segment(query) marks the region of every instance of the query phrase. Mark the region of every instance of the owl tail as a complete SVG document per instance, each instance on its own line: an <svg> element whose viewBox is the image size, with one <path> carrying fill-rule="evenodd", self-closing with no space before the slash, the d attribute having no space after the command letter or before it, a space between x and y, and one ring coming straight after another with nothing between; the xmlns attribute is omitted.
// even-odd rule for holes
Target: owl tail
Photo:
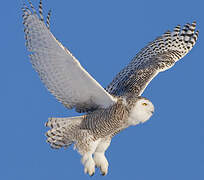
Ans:
<svg viewBox="0 0 204 180"><path fill-rule="evenodd" d="M75 141L74 138L76 134L79 129L81 123L83 119L83 116L78 116L78 117L60 118L49 118L45 125L46 127L50 127L51 129L47 131L46 135L47 137L47 142L51 144L49 145L53 148L58 149L62 147L66 147L65 148L71 145Z"/></svg>

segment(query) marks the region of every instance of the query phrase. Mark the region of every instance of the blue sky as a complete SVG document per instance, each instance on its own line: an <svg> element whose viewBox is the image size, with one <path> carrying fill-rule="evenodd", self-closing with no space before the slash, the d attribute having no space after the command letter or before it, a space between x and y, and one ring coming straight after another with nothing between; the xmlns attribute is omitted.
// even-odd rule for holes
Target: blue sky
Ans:
<svg viewBox="0 0 204 180"><path fill-rule="evenodd" d="M127 178L145 180L153 179L162 180L182 179L189 180L204 180L204 120L203 116L204 106L204 79L204 64L203 47L204 17L202 1L185 1L181 0L161 1L105 0L101 1L89 0L67 0L53 1L43 0L45 11L52 8L51 25L51 31L64 45L68 47L95 79L105 87L122 67L128 63L135 54L149 42L167 30L172 30L174 26L196 20L200 35L197 43L190 53L169 70L158 75L150 84L143 94L155 104L155 113L149 121L142 125L128 128L114 138L106 154L110 164L109 173L106 177L101 177L98 170L92 179L122 179ZM0 78L1 82L1 125L0 135L1 139L0 158L0 179L11 180L19 179L23 180L46 179L52 180L61 179L90 179L83 172L83 168L80 162L80 156L70 148L66 150L53 150L46 144L44 134L47 129L43 126L49 116L73 116L78 113L66 109L48 92L41 82L30 64L24 44L24 38L21 14L22 1L3 1L0 8L1 26L0 30L1 38L0 48L1 64ZM37 5L38 1L33 0L33 5Z"/></svg>

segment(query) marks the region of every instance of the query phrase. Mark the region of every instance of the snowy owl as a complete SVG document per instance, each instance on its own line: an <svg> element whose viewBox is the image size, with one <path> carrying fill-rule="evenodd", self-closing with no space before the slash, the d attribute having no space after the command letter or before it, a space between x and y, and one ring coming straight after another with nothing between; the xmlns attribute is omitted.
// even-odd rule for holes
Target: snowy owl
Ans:
<svg viewBox="0 0 204 180"><path fill-rule="evenodd" d="M149 83L157 74L170 68L180 59L184 57L192 48L195 44L198 36L198 31L195 32L196 22L186 24L181 30L180 25L175 27L173 31L168 31L150 43L139 52L125 68L120 71L105 90L79 63L79 62L53 35L49 30L50 10L46 19L46 24L44 21L42 7L42 1L40 0L38 13L29 0L30 8L24 5L23 9L23 22L27 49L30 53L30 59L33 66L38 73L42 81L48 89L63 105L69 109L75 108L77 112L86 114L77 117L49 118L45 125L51 129L46 134L48 143L54 148L69 147L72 143L82 157L81 161L84 166L84 172L92 176L95 172L95 167L100 168L101 174L105 176L108 172L108 162L105 156L105 152L110 144L112 137L121 131L130 126L145 122L151 117L154 111L154 106L149 100L141 96L144 90Z"/></svg>

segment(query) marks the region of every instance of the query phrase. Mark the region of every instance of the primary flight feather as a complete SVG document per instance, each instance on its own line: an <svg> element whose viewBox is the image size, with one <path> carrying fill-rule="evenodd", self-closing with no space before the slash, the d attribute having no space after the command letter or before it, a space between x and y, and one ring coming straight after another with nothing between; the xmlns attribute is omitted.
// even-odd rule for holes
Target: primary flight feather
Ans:
<svg viewBox="0 0 204 180"><path fill-rule="evenodd" d="M51 11L49 11L45 24L42 7L42 1L40 0L38 13L30 1L29 2L31 9L24 5L23 10L23 22L27 49L31 52L30 59L33 66L38 73L41 79L50 92L68 109L74 108L78 112L87 112L83 116L63 118L49 118L46 126L51 128L46 134L48 143L54 148L67 147L73 143L77 150L82 156L82 163L84 166L84 172L93 175L96 167L100 168L102 175L106 175L108 171L108 162L105 156L105 152L110 144L112 137L122 130L130 126L145 122L151 117L154 111L154 106L149 100L141 96L146 87L149 83L157 74L170 68L190 51L197 41L199 31L195 31L196 23L186 24L182 29L178 24L172 32L168 31L150 43L138 53L128 65L123 70L122 69L105 90L79 63L79 62L53 35L50 31L50 19Z"/></svg>

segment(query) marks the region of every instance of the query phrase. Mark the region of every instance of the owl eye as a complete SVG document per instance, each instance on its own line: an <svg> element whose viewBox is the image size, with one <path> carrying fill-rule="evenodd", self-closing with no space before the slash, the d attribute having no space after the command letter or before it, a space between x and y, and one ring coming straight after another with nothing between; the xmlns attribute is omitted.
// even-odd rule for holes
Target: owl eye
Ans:
<svg viewBox="0 0 204 180"><path fill-rule="evenodd" d="M142 103L143 106L147 106L149 104L145 103Z"/></svg>

